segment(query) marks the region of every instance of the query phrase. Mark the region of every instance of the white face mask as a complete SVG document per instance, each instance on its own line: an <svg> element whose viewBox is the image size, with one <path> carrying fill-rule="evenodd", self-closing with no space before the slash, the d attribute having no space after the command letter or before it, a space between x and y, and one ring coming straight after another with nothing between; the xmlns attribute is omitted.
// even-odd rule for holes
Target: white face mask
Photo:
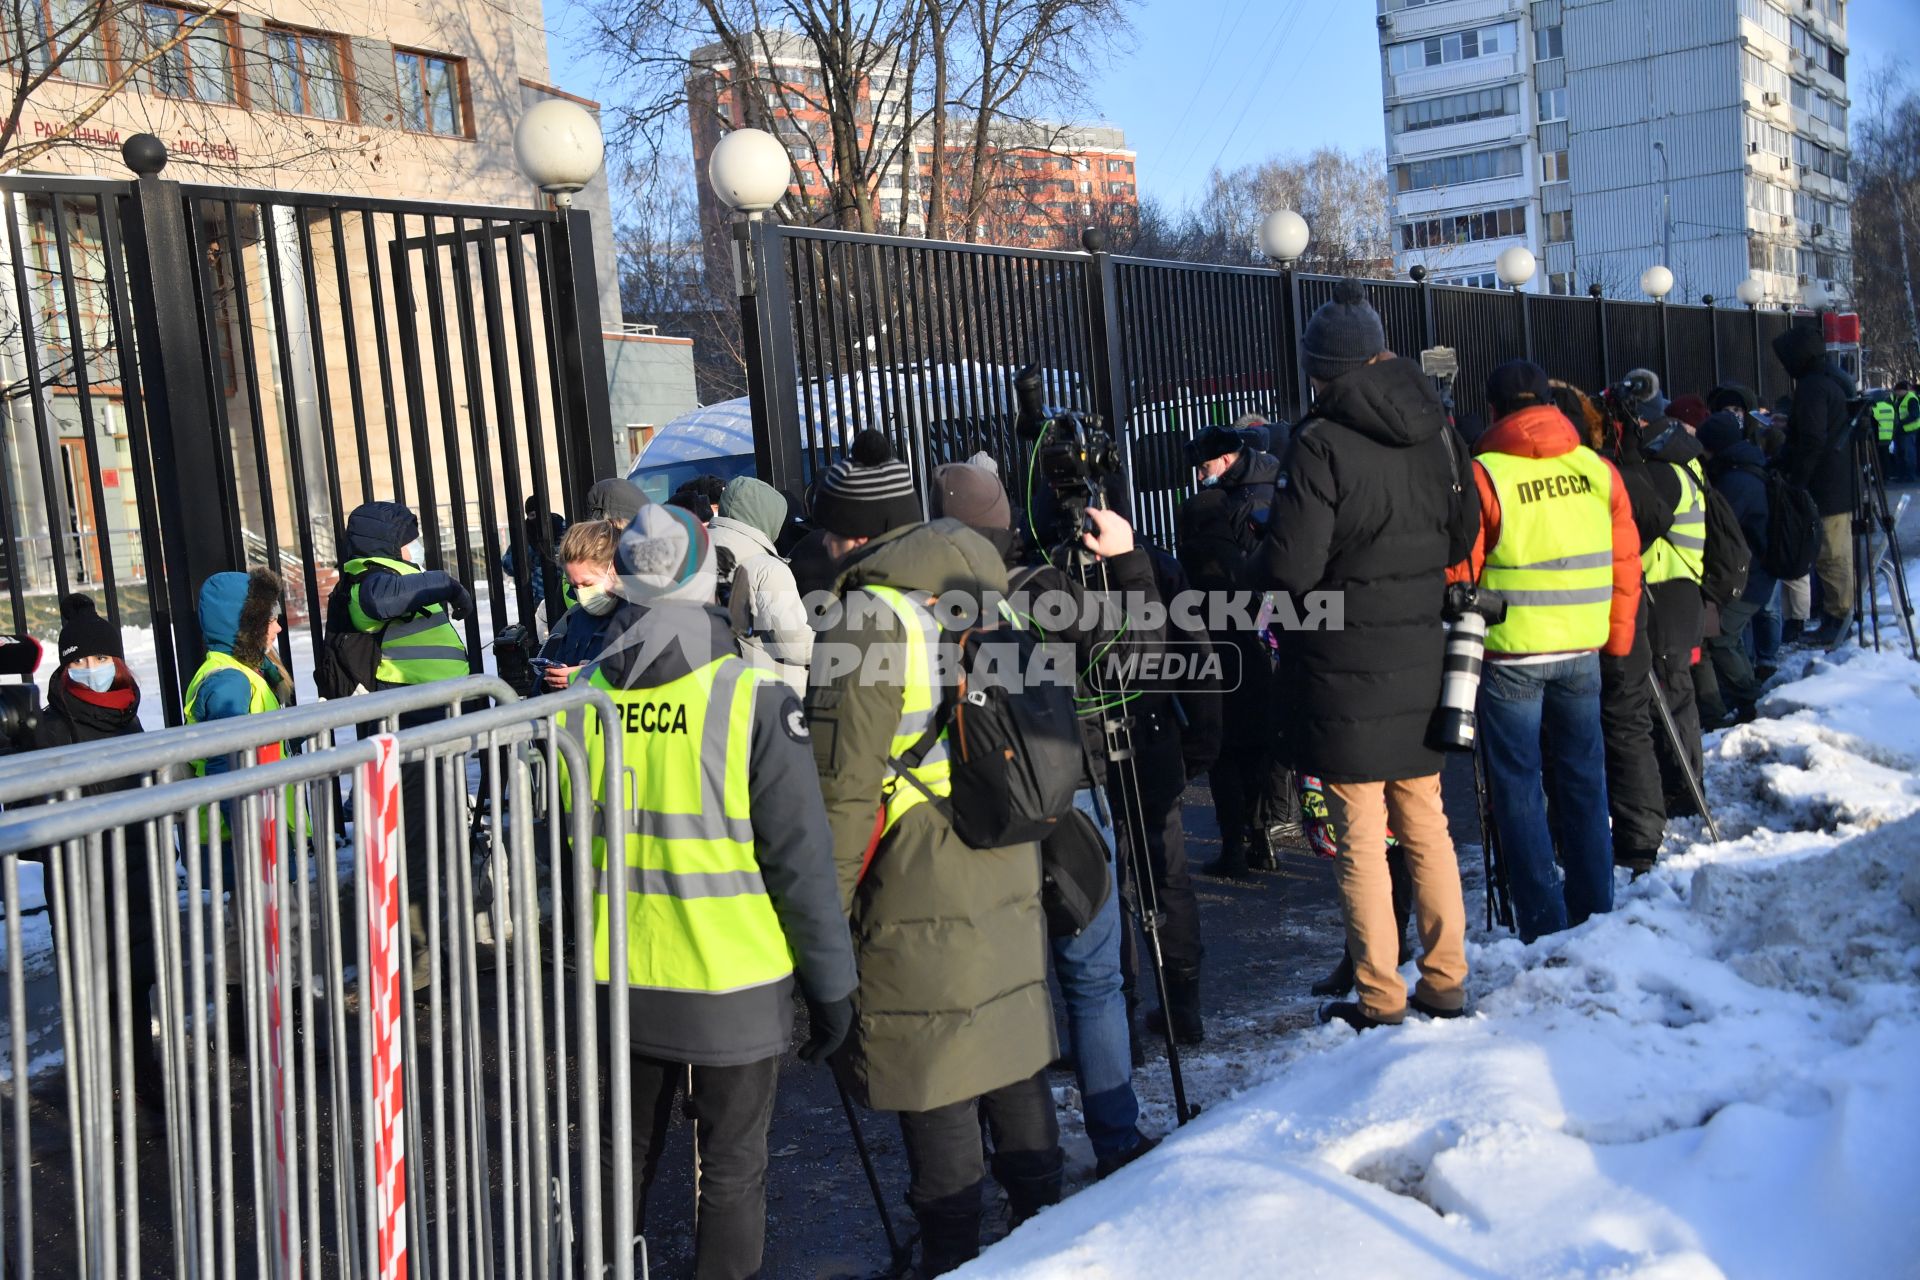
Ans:
<svg viewBox="0 0 1920 1280"><path fill-rule="evenodd" d="M68 668L69 674L75 683L97 693L104 693L111 689L117 675L117 667L113 663L104 665L86 666L73 665Z"/></svg>
<svg viewBox="0 0 1920 1280"><path fill-rule="evenodd" d="M618 605L619 599L603 586L590 584L575 588L575 597L581 608L592 616L604 616L610 614Z"/></svg>
<svg viewBox="0 0 1920 1280"><path fill-rule="evenodd" d="M424 563L424 542L417 538L403 546L400 558L414 565L420 565Z"/></svg>

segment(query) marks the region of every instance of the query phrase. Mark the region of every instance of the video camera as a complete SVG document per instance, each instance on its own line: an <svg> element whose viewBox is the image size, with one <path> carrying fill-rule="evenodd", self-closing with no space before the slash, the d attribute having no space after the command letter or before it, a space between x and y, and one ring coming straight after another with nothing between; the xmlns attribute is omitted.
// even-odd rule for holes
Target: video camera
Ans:
<svg viewBox="0 0 1920 1280"><path fill-rule="evenodd" d="M0 635L0 676L18 676L24 683L0 685L0 755L34 750L41 708L39 688L31 682L42 656L42 645L32 638Z"/></svg>
<svg viewBox="0 0 1920 1280"><path fill-rule="evenodd" d="M1052 492L1064 515L1059 533L1066 544L1076 547L1082 534L1095 531L1085 515L1089 505L1099 506L1106 479L1123 469L1119 451L1097 417L1062 411L1049 415L1044 406L1040 371L1029 365L1014 374L1014 389L1018 408L1017 433L1035 448L1034 469Z"/></svg>

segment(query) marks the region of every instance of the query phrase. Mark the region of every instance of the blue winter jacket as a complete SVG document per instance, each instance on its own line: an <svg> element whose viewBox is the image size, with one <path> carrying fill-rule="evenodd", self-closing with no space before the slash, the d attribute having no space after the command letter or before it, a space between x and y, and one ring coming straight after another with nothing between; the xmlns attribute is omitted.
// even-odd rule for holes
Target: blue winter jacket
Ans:
<svg viewBox="0 0 1920 1280"><path fill-rule="evenodd" d="M242 612L246 602L250 579L247 573L227 572L211 575L200 588L197 613L207 649L232 656L235 651ZM214 672L201 682L191 709L196 723L248 715L251 709L251 684L242 673L229 669ZM270 685L278 684L282 677L272 656L263 661L262 673ZM208 774L224 773L230 765L227 756L209 758L206 767Z"/></svg>
<svg viewBox="0 0 1920 1280"><path fill-rule="evenodd" d="M440 571L426 570L404 575L388 572L369 572L358 584L359 607L370 617L381 622L408 617L432 605L445 605L462 596L463 588L452 576ZM419 535L418 520L407 506L396 502L378 501L362 504L349 515L346 527L347 560L374 556L403 560L402 549Z"/></svg>

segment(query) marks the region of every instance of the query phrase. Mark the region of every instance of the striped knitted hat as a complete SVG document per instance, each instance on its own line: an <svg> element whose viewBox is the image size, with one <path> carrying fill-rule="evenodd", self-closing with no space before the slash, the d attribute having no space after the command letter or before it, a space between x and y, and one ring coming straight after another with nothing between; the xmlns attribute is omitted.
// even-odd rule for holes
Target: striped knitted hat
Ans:
<svg viewBox="0 0 1920 1280"><path fill-rule="evenodd" d="M616 594L631 602L645 604L673 603L712 604L717 586L715 556L706 529L690 512L677 507L650 503L639 510L623 532L616 547L615 561L619 579Z"/></svg>
<svg viewBox="0 0 1920 1280"><path fill-rule="evenodd" d="M894 458L885 436L877 430L865 429L855 437L847 457L831 465L822 476L814 501L813 523L824 530L848 538L873 537L921 520L921 509L909 467Z"/></svg>

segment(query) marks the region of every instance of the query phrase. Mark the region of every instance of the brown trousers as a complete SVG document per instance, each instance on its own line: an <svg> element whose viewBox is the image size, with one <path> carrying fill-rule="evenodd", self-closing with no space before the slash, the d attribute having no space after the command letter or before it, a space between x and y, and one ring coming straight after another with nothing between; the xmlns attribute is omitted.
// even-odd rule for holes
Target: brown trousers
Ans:
<svg viewBox="0 0 1920 1280"><path fill-rule="evenodd" d="M1815 572L1822 586L1822 612L1828 616L1839 617L1852 612L1856 590L1851 513L1822 516L1822 544L1815 563Z"/></svg>
<svg viewBox="0 0 1920 1280"><path fill-rule="evenodd" d="M1400 933L1393 909L1386 841L1389 828L1396 835L1412 880L1415 914L1422 951L1416 993L1423 1002L1444 1010L1463 1007L1467 966L1464 946L1465 911L1458 864L1442 803L1440 779L1437 774L1403 781L1328 785L1326 796L1339 847L1338 876L1358 1001L1365 1015L1381 1022L1398 1022L1404 1018L1407 995L1398 970Z"/></svg>

